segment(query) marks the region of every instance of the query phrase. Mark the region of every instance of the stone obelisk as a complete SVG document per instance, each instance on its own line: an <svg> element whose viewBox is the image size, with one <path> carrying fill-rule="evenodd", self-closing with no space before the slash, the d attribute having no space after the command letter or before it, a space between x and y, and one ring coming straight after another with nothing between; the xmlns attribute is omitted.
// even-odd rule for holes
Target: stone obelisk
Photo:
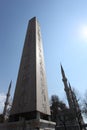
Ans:
<svg viewBox="0 0 87 130"><path fill-rule="evenodd" d="M40 26L36 18L37 17L33 17L29 22L27 31L24 46L21 61L18 75L15 92L12 106L10 118L11 116L12 120L18 120L18 118L23 117L26 119L35 118L36 118L39 116L43 118L45 117L45 118L50 115L50 111L49 104L47 88L46 75L45 68L43 51L41 34L40 27Z"/></svg>

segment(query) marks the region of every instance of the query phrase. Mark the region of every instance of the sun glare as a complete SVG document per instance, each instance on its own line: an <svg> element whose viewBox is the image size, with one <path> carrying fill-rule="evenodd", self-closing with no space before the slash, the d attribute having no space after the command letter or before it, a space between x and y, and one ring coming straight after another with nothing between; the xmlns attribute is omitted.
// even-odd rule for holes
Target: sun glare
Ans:
<svg viewBox="0 0 87 130"><path fill-rule="evenodd" d="M81 40L85 42L87 42L87 26L85 25L86 26L82 26L79 31L80 37Z"/></svg>
<svg viewBox="0 0 87 130"><path fill-rule="evenodd" d="M87 27L86 26L82 28L82 34L83 38L87 38Z"/></svg>

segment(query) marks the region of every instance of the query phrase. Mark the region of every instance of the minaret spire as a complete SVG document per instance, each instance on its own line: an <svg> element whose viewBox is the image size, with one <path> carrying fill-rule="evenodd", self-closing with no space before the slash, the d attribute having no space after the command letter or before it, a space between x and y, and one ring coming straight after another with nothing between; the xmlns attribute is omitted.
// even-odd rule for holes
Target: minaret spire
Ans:
<svg viewBox="0 0 87 130"><path fill-rule="evenodd" d="M65 75L64 68L63 70L62 64L60 64L61 68L62 80L64 84L65 90L66 92L68 88L67 79Z"/></svg>
<svg viewBox="0 0 87 130"><path fill-rule="evenodd" d="M64 68L63 70L62 64L60 64L61 68L62 79L63 81L67 81L67 79L65 75Z"/></svg>
<svg viewBox="0 0 87 130"><path fill-rule="evenodd" d="M69 83L67 83L67 78L66 78L64 70L61 64L60 63L61 67L62 80L64 84L65 89L64 87L64 89L66 93L67 98L69 105L70 108L71 106L71 100L70 96Z"/></svg>
<svg viewBox="0 0 87 130"><path fill-rule="evenodd" d="M7 108L9 104L10 91L11 90L12 80L9 85L9 86L6 98L4 109L3 114L4 118L4 122L6 120L7 116Z"/></svg>

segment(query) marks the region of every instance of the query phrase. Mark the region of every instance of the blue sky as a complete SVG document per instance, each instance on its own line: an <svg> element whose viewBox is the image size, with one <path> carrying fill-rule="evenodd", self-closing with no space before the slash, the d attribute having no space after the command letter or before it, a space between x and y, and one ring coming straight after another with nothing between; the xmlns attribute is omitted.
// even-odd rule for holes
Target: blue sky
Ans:
<svg viewBox="0 0 87 130"><path fill-rule="evenodd" d="M64 86L63 86L60 68L60 62L61 62L65 71L67 77L70 82L72 87L74 87L78 92L79 90L80 95L83 96L86 90L87 82L87 68L86 70L87 64L87 10L87 0L47 0L42 0L44 1L38 0L14 0L16 1L10 0L1 0L0 3L0 89L1 99L3 98L7 91L9 84L11 80L13 81L11 93L13 97L17 77L23 46L29 19L30 19L35 16L37 17L41 27L43 45L44 49L44 55L45 59L46 69L48 88L49 97L54 94L59 95L60 98L65 100Z"/></svg>

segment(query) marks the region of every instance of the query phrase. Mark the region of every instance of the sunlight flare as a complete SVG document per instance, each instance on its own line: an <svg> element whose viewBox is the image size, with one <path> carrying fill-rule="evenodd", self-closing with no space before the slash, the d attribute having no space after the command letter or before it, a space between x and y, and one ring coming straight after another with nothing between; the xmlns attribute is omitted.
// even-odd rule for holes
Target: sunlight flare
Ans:
<svg viewBox="0 0 87 130"><path fill-rule="evenodd" d="M79 37L83 42L87 42L87 25L84 25L80 27L79 30Z"/></svg>

